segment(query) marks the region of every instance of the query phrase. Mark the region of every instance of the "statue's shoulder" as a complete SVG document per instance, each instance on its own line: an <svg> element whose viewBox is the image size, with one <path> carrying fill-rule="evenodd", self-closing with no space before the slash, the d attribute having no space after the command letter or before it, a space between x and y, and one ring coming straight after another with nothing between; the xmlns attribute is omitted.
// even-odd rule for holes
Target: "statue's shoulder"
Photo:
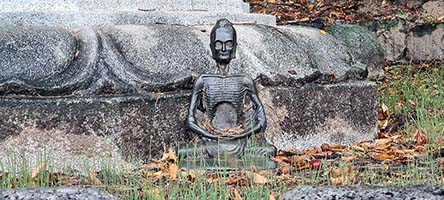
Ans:
<svg viewBox="0 0 444 200"><path fill-rule="evenodd" d="M231 74L227 75L213 74L201 74L198 79L201 80L221 79L237 79L237 80L246 84L252 84L254 83L253 79L249 76L245 74Z"/></svg>
<svg viewBox="0 0 444 200"><path fill-rule="evenodd" d="M202 74L198 77L203 78L220 78L224 76L217 74L216 74Z"/></svg>
<svg viewBox="0 0 444 200"><path fill-rule="evenodd" d="M249 76L245 74L237 74L236 76L242 79L243 83L247 85L252 85L254 84L254 80Z"/></svg>

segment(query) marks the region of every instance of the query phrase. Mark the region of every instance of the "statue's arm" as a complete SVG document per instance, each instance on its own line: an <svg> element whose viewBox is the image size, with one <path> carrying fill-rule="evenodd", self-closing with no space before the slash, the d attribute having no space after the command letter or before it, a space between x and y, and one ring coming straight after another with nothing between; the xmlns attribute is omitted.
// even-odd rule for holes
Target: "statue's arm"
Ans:
<svg viewBox="0 0 444 200"><path fill-rule="evenodd" d="M245 86L249 91L249 95L251 99L251 100L255 107L255 116L257 120L257 124L256 122L252 127L248 127L248 129L241 135L251 135L251 134L265 131L266 125L266 120L264 107L259 98L257 90L253 80L251 78L247 77L245 80Z"/></svg>
<svg viewBox="0 0 444 200"><path fill-rule="evenodd" d="M199 77L196 81L193 88L192 93L191 100L188 112L187 121L187 126L195 133L202 136L203 137L205 137L213 139L218 139L215 136L210 134L199 126L198 125L194 116L195 110L197 106L198 97L201 92L203 88L204 84L202 77Z"/></svg>

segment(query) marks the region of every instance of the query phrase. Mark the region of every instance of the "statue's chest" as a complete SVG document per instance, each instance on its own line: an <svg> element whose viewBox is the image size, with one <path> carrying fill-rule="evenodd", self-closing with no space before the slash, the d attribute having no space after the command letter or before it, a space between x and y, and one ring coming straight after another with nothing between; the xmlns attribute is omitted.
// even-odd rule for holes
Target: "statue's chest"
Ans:
<svg viewBox="0 0 444 200"><path fill-rule="evenodd" d="M234 129L242 124L241 118L243 114L243 106L246 95L248 90L243 83L245 77L239 76L214 76L204 78L203 97L204 106L207 111L208 117L213 127L218 130Z"/></svg>
<svg viewBox="0 0 444 200"><path fill-rule="evenodd" d="M229 77L227 78L213 78L206 80L204 87L204 96L210 108L214 107L217 104L223 102L228 102L232 104L236 107L240 104L242 104L244 98L246 93L246 88L244 87L242 81L244 80L240 77Z"/></svg>

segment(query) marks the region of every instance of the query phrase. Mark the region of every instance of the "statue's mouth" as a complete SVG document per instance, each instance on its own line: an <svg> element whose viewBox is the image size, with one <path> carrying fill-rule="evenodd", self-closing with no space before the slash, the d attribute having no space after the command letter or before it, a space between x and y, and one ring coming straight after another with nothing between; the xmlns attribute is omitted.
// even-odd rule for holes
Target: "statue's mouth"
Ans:
<svg viewBox="0 0 444 200"><path fill-rule="evenodd" d="M224 59L228 59L230 55L228 52L224 52L226 53L219 53L219 58Z"/></svg>

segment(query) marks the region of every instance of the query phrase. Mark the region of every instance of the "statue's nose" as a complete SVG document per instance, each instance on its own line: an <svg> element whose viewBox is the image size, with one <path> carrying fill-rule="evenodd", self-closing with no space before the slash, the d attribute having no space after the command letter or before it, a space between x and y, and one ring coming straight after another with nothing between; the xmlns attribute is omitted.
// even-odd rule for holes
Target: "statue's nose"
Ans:
<svg viewBox="0 0 444 200"><path fill-rule="evenodd" d="M222 45L222 52L225 52L226 50L226 46L224 42Z"/></svg>

